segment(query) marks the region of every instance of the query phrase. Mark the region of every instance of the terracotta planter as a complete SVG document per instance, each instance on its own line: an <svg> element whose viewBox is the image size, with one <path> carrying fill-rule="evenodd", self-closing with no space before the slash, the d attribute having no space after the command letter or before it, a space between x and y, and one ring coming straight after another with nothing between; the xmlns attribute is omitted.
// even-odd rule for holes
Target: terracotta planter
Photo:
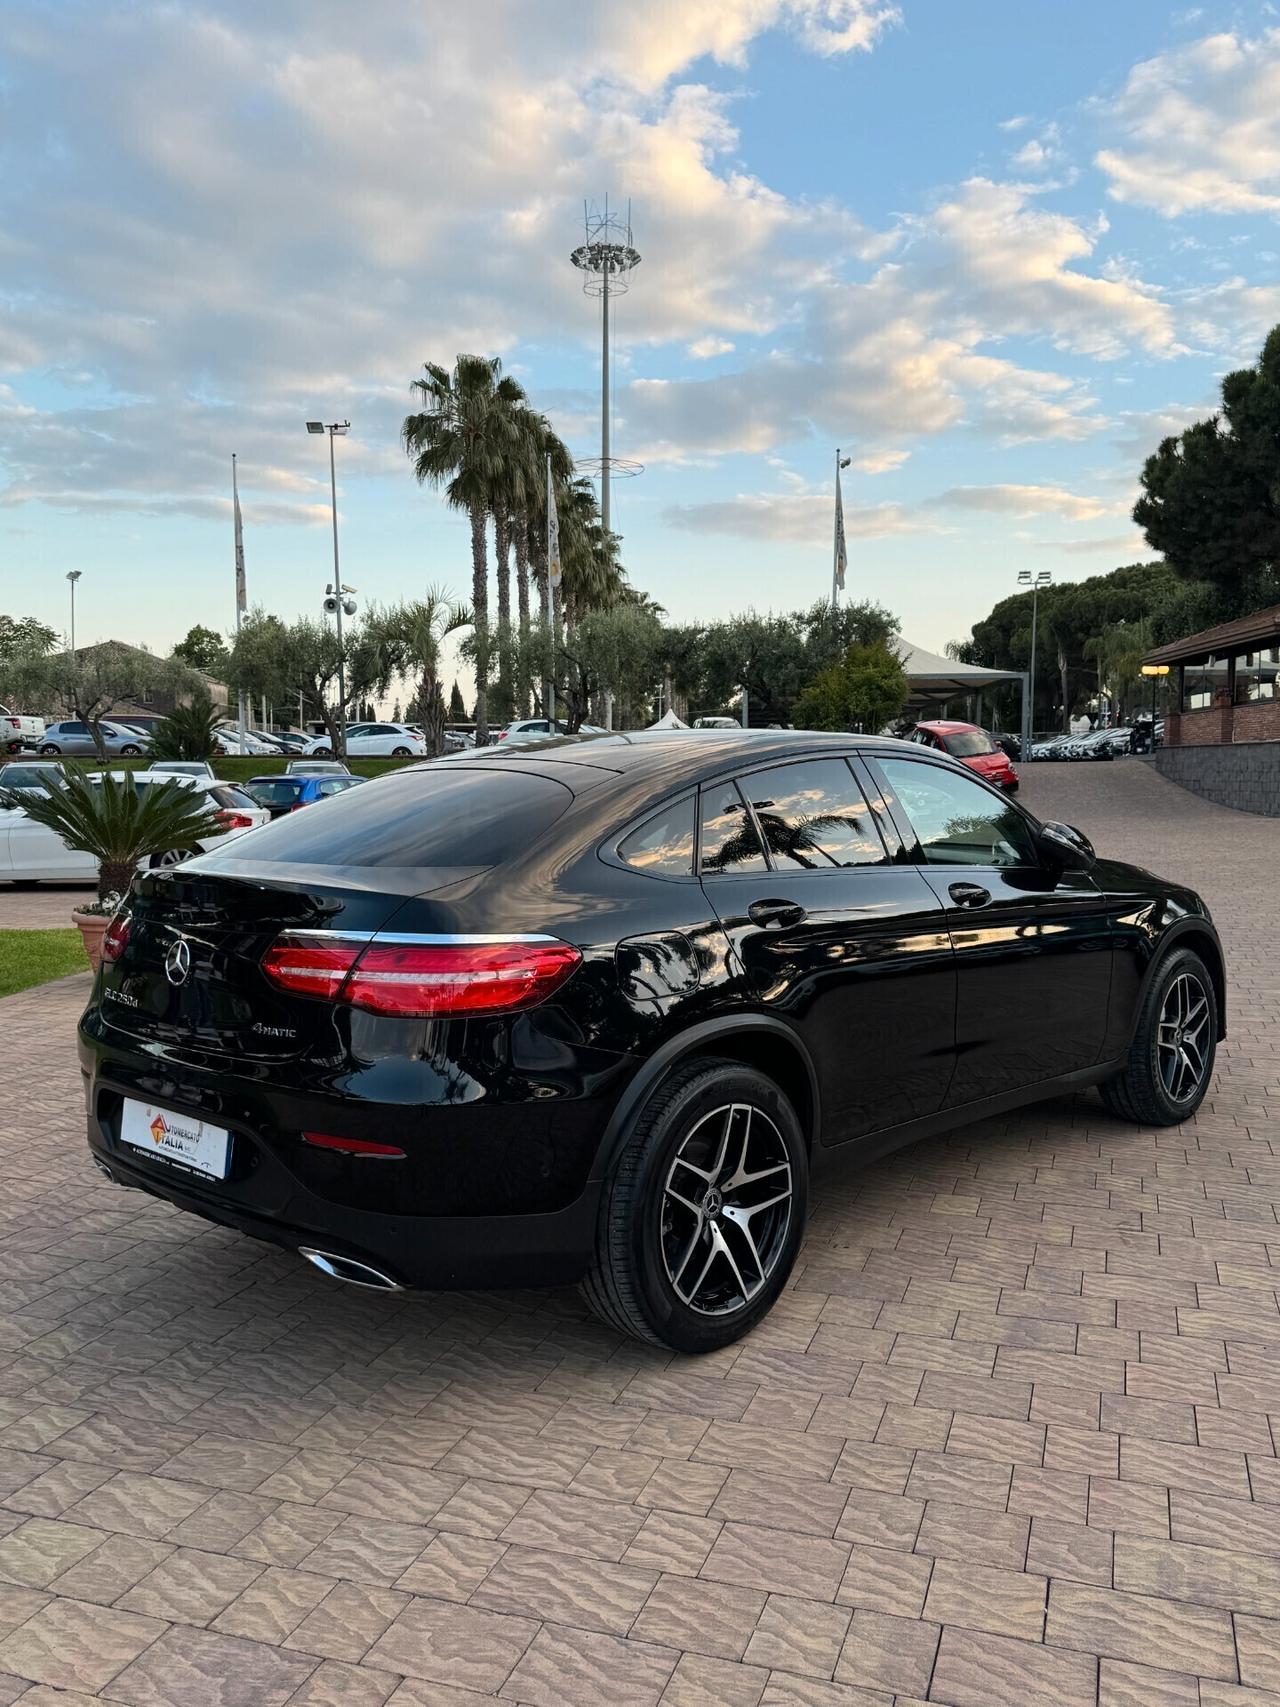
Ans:
<svg viewBox="0 0 1280 1707"><path fill-rule="evenodd" d="M80 931L86 953L92 969L96 972L100 964L102 941L112 915L85 912L73 910L71 918Z"/></svg>

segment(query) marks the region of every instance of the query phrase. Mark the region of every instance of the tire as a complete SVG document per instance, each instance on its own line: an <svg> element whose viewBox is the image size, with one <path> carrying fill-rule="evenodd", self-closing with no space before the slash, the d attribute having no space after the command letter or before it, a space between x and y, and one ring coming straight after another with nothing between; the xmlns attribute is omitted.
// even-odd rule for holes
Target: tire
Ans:
<svg viewBox="0 0 1280 1707"><path fill-rule="evenodd" d="M407 757L412 756L411 749L405 746L398 746L392 749L392 756L401 757Z"/></svg>
<svg viewBox="0 0 1280 1707"><path fill-rule="evenodd" d="M333 751L331 747L326 745L316 748L310 756L320 758L328 758L333 756Z"/></svg>
<svg viewBox="0 0 1280 1707"><path fill-rule="evenodd" d="M168 869L178 865L193 857L193 850L179 849L172 849L151 855L150 860L150 869Z"/></svg>
<svg viewBox="0 0 1280 1707"><path fill-rule="evenodd" d="M128 744L122 746L120 750L120 756L125 757L140 756L141 752L141 748L134 744Z"/></svg>
<svg viewBox="0 0 1280 1707"><path fill-rule="evenodd" d="M57 755L61 754L61 748L57 745L53 743L45 743L40 746L38 750L41 755Z"/></svg>
<svg viewBox="0 0 1280 1707"><path fill-rule="evenodd" d="M737 1341L765 1316L786 1284L804 1229L808 1191L808 1158L799 1122L788 1099L768 1076L734 1061L700 1058L675 1068L659 1085L634 1120L603 1193L594 1256L581 1288L588 1305L610 1326L633 1337L683 1353L706 1353ZM766 1179L735 1186L734 1177L745 1169ZM784 1189L776 1201L767 1196L773 1189L770 1173ZM751 1273L749 1252L761 1252ZM746 1222L730 1213L749 1211ZM699 1201L684 1195L702 1190Z"/></svg>
<svg viewBox="0 0 1280 1707"><path fill-rule="evenodd" d="M1169 1126L1187 1120L1202 1103L1212 1076L1218 1029L1218 1003L1213 980L1202 958L1191 949L1174 949L1159 963L1143 1001L1134 1037L1122 1072L1099 1087L1107 1111L1125 1121L1146 1126ZM1198 1019L1196 1026L1169 1017L1178 1013L1180 1005L1183 1012ZM1183 1034L1186 1040L1180 1050L1173 1049L1173 1038ZM1185 1064L1199 1063L1193 1075Z"/></svg>

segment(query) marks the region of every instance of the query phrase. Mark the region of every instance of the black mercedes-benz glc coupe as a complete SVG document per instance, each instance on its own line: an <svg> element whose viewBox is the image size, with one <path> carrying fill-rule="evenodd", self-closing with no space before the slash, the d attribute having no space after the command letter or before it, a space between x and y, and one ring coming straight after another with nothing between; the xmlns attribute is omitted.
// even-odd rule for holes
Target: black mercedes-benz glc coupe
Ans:
<svg viewBox="0 0 1280 1707"><path fill-rule="evenodd" d="M1154 1127L1187 1119L1204 1098L1223 1025L1223 961L1208 911L1193 892L1095 854L1080 832L1036 819L952 760L894 740L784 732L715 731L562 740L492 749L404 769L174 868L141 874L105 938L104 963L79 1031L92 1154L110 1178L301 1254L333 1276L375 1287L582 1284L589 1301L614 1326L683 1352L721 1347L758 1322L784 1287L803 1231L811 1170L837 1156L866 1160L912 1139L1051 1094L1097 1084L1111 1114Z"/></svg>

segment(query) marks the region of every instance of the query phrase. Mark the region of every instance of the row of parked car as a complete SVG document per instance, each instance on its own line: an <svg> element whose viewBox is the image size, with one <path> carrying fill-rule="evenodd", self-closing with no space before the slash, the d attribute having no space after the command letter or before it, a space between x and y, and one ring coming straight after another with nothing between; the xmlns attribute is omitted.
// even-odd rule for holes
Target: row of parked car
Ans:
<svg viewBox="0 0 1280 1707"><path fill-rule="evenodd" d="M1110 760L1132 753L1151 750L1151 726L1148 722L1093 730L1086 734L1077 736L1069 735L1058 736L1035 743L1032 748L1032 759L1057 761ZM1163 739L1164 727L1162 719L1158 719L1155 726L1155 744L1160 744Z"/></svg>

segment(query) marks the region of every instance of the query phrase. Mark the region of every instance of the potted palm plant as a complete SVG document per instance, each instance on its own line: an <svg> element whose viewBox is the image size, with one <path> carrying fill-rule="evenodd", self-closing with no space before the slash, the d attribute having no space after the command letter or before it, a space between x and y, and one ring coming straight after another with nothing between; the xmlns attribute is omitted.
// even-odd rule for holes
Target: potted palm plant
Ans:
<svg viewBox="0 0 1280 1707"><path fill-rule="evenodd" d="M67 769L64 786L47 792L0 790L0 805L19 808L31 819L56 832L69 847L90 854L98 865L98 895L95 903L73 909L71 918L80 930L89 961L96 971L100 958L101 941L110 920L129 889L137 867L151 856L175 850L194 851L201 841L219 833L221 826L204 804L204 796L174 780L152 783L138 791L132 776L91 778L81 771Z"/></svg>

